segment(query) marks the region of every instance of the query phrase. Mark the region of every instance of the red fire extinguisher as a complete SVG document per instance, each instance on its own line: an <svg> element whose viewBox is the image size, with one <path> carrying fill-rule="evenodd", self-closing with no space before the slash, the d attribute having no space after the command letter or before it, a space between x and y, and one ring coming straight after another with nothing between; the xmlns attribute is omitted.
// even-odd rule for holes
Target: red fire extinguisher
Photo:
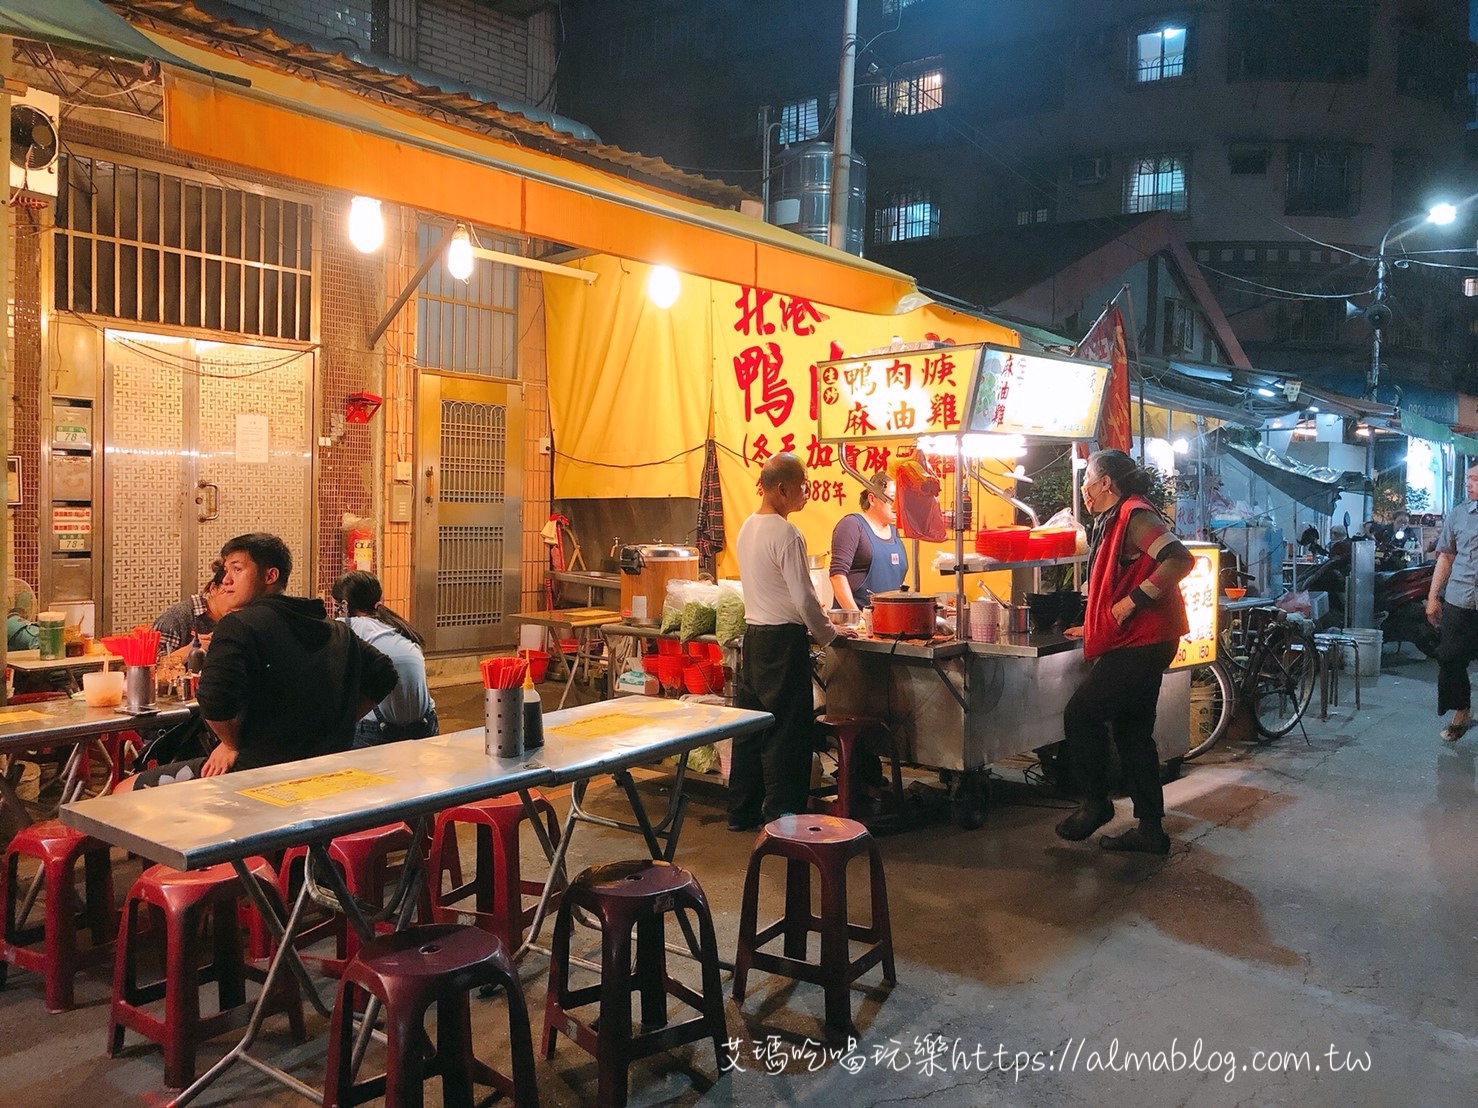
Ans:
<svg viewBox="0 0 1478 1108"><path fill-rule="evenodd" d="M373 572L375 559L375 540L373 531L365 527L357 526L345 531L345 542L346 570Z"/></svg>

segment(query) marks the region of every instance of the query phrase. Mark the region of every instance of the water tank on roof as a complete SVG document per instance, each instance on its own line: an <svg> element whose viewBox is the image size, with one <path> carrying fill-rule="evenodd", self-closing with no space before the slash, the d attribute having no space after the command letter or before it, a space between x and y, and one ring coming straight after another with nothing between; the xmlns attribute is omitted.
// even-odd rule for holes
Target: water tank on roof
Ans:
<svg viewBox="0 0 1478 1108"><path fill-rule="evenodd" d="M829 142L817 141L802 147L789 158L780 162L778 188L772 194L772 218L782 226L821 243L828 242L833 160L833 148ZM845 250L859 256L863 254L865 235L867 169L865 159L853 153L849 178L849 201L846 221Z"/></svg>

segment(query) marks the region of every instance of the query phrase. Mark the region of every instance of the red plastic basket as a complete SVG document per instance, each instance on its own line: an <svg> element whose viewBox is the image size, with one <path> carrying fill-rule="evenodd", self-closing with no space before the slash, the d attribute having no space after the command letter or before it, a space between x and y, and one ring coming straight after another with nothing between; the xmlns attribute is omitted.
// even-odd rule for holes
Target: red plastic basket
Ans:
<svg viewBox="0 0 1478 1108"><path fill-rule="evenodd" d="M664 688L670 691L680 688L684 682L684 660L681 656L659 655L655 658L655 674Z"/></svg>
<svg viewBox="0 0 1478 1108"><path fill-rule="evenodd" d="M662 656L680 656L684 653L682 645L678 640L663 638L658 638L656 642L658 654Z"/></svg>
<svg viewBox="0 0 1478 1108"><path fill-rule="evenodd" d="M709 661L698 661L685 667L683 671L683 680L689 692L694 694L721 693L723 688L723 677L722 666Z"/></svg>

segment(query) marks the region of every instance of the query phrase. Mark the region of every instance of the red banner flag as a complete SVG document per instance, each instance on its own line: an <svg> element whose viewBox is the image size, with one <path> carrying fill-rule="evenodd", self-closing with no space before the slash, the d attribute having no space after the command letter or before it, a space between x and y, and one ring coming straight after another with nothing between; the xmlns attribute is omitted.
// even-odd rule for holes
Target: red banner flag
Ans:
<svg viewBox="0 0 1478 1108"><path fill-rule="evenodd" d="M1117 307L1110 307L1100 318L1076 349L1075 356L1092 361L1107 363L1111 367L1107 392L1102 409L1097 437L1100 447L1130 451L1132 431L1127 344L1122 314Z"/></svg>

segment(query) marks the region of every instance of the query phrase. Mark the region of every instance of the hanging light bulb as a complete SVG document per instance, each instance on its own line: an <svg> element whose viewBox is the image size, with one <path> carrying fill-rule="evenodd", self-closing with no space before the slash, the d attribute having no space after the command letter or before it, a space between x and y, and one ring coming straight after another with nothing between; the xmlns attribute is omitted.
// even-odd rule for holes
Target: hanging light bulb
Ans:
<svg viewBox="0 0 1478 1108"><path fill-rule="evenodd" d="M470 277L473 270L474 258L470 235L465 225L457 224L446 254L445 262L448 273L454 278L466 282Z"/></svg>
<svg viewBox="0 0 1478 1108"><path fill-rule="evenodd" d="M681 286L679 275L670 267L663 265L653 267L648 279L647 286L648 296L657 307L664 310L672 307L679 295Z"/></svg>
<svg viewBox="0 0 1478 1108"><path fill-rule="evenodd" d="M351 200L348 225L349 236L352 244L362 253L370 253L379 249L384 241L384 225L380 201L371 197L357 196Z"/></svg>

